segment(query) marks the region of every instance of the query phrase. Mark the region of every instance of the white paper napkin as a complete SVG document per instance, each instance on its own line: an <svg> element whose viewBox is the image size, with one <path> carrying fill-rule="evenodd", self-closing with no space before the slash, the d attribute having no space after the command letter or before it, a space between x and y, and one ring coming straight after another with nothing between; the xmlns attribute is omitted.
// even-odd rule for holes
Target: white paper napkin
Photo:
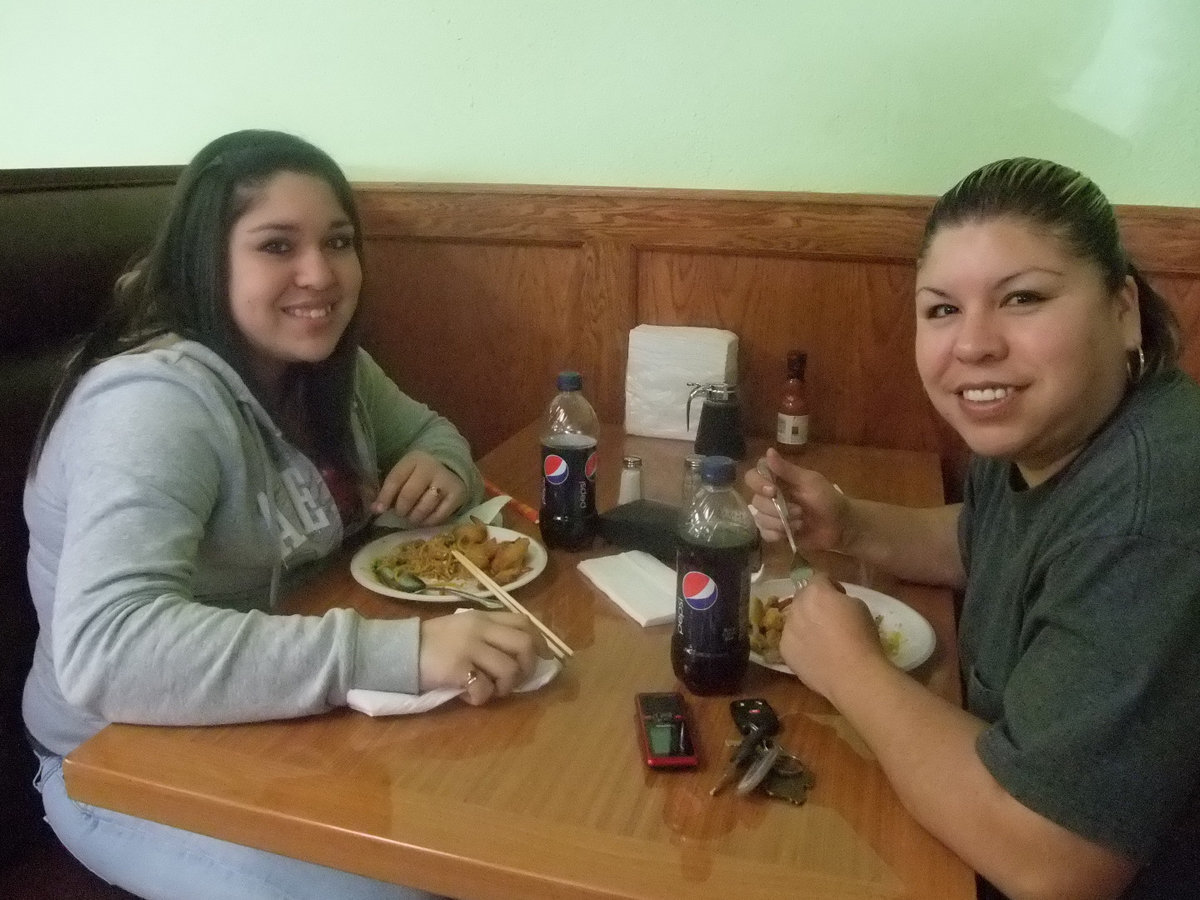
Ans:
<svg viewBox="0 0 1200 900"><path fill-rule="evenodd" d="M347 692L347 705L356 710L371 716L403 715L426 712L462 694L465 688L442 688L416 694L360 689L353 689ZM535 671L528 680L516 688L516 692L526 692L536 690L553 680L562 667L557 659L539 659Z"/></svg>
<svg viewBox="0 0 1200 900"><path fill-rule="evenodd" d="M585 560L578 563L578 569L625 612L644 627L672 622L675 614L675 599L676 577L674 570L644 551L633 550L614 555Z"/></svg>
<svg viewBox="0 0 1200 900"><path fill-rule="evenodd" d="M498 495L466 511L446 525L446 527L469 521L469 517L474 516L486 524L496 525L502 509L512 498L507 495ZM404 529L411 527L406 519L389 510L377 515L372 524L381 527Z"/></svg>
<svg viewBox="0 0 1200 900"><path fill-rule="evenodd" d="M687 414L689 383L738 382L738 336L732 331L707 327L640 324L629 332L625 389L625 430L628 434L679 439L695 439L701 403L694 402L689 426Z"/></svg>

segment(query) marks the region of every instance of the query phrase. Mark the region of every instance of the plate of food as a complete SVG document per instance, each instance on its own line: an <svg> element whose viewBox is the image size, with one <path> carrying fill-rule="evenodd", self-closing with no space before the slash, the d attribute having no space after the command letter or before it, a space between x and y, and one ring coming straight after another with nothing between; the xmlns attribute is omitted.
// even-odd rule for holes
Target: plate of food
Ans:
<svg viewBox="0 0 1200 900"><path fill-rule="evenodd" d="M498 526L486 525L476 519L467 523L393 532L367 543L355 553L350 564L351 575L364 587L386 596L425 602L461 603L463 599L438 588L454 588L482 596L490 596L492 592L478 583L453 556L452 550L457 549L474 562L504 588L513 589L528 583L546 568L548 557L544 547L519 532ZM416 576L428 586L420 592L402 589L411 579L405 576Z"/></svg>
<svg viewBox="0 0 1200 900"><path fill-rule="evenodd" d="M926 619L910 607L893 597L856 584L841 583L848 594L864 601L875 619L882 647L893 664L906 671L916 668L932 655L936 642L932 627ZM796 585L789 579L775 579L752 586L750 616L751 662L784 673L792 674L791 669L783 662L778 649L783 626L782 608L792 599Z"/></svg>

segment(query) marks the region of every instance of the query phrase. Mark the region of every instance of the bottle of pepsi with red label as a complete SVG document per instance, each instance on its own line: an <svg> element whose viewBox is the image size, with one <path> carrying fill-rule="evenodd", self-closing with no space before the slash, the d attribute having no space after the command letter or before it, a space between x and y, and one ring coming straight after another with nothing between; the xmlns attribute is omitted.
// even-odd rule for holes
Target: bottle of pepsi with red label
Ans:
<svg viewBox="0 0 1200 900"><path fill-rule="evenodd" d="M540 523L542 537L547 546L579 551L592 545L598 529L595 495L599 425L594 410L582 393L582 377L578 372L566 371L559 374L557 380L558 393L549 405L541 439L543 481Z"/></svg>
<svg viewBox="0 0 1200 900"><path fill-rule="evenodd" d="M700 491L678 532L675 628L672 637L671 650L674 673L695 694L728 694L739 692L749 661L749 607L751 571L759 555L759 535L747 506L733 486L736 473L734 460L721 456L707 456L702 463Z"/></svg>

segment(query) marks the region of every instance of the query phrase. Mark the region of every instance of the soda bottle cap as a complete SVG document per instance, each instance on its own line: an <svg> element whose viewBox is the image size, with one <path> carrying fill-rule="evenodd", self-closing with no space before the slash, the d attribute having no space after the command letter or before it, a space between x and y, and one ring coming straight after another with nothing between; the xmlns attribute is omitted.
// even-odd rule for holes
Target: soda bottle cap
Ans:
<svg viewBox="0 0 1200 900"><path fill-rule="evenodd" d="M582 389L582 377L579 372L571 371L563 371L558 374L557 379L557 389L560 391L577 391Z"/></svg>
<svg viewBox="0 0 1200 900"><path fill-rule="evenodd" d="M626 469L634 469L641 468L642 464L642 459L638 456L625 456L622 460L622 466Z"/></svg>
<svg viewBox="0 0 1200 900"><path fill-rule="evenodd" d="M718 486L728 485L734 483L736 472L736 465L733 459L725 456L706 456L701 467L701 478L703 483Z"/></svg>

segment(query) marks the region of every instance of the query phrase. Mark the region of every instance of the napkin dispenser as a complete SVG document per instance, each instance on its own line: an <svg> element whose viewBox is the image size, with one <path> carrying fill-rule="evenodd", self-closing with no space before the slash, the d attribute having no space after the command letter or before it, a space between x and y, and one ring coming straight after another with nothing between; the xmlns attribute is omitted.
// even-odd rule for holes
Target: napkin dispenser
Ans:
<svg viewBox="0 0 1200 900"><path fill-rule="evenodd" d="M696 453L703 456L720 455L739 460L745 456L746 446L743 432L740 405L736 385L721 383L717 384L689 384L692 389L687 401L686 418L690 428L692 403L696 396L703 395L703 404L700 412L694 447Z"/></svg>
<svg viewBox="0 0 1200 900"><path fill-rule="evenodd" d="M641 550L674 567L676 560L677 535L680 513L679 507L656 501L641 499L616 506L599 516L599 534L606 542L625 549Z"/></svg>
<svg viewBox="0 0 1200 900"><path fill-rule="evenodd" d="M695 440L698 417L687 420L686 407L691 388L688 383L717 384L735 384L737 380L738 337L731 331L708 327L643 325L631 329L629 336L625 391L625 430L626 434L684 440Z"/></svg>

